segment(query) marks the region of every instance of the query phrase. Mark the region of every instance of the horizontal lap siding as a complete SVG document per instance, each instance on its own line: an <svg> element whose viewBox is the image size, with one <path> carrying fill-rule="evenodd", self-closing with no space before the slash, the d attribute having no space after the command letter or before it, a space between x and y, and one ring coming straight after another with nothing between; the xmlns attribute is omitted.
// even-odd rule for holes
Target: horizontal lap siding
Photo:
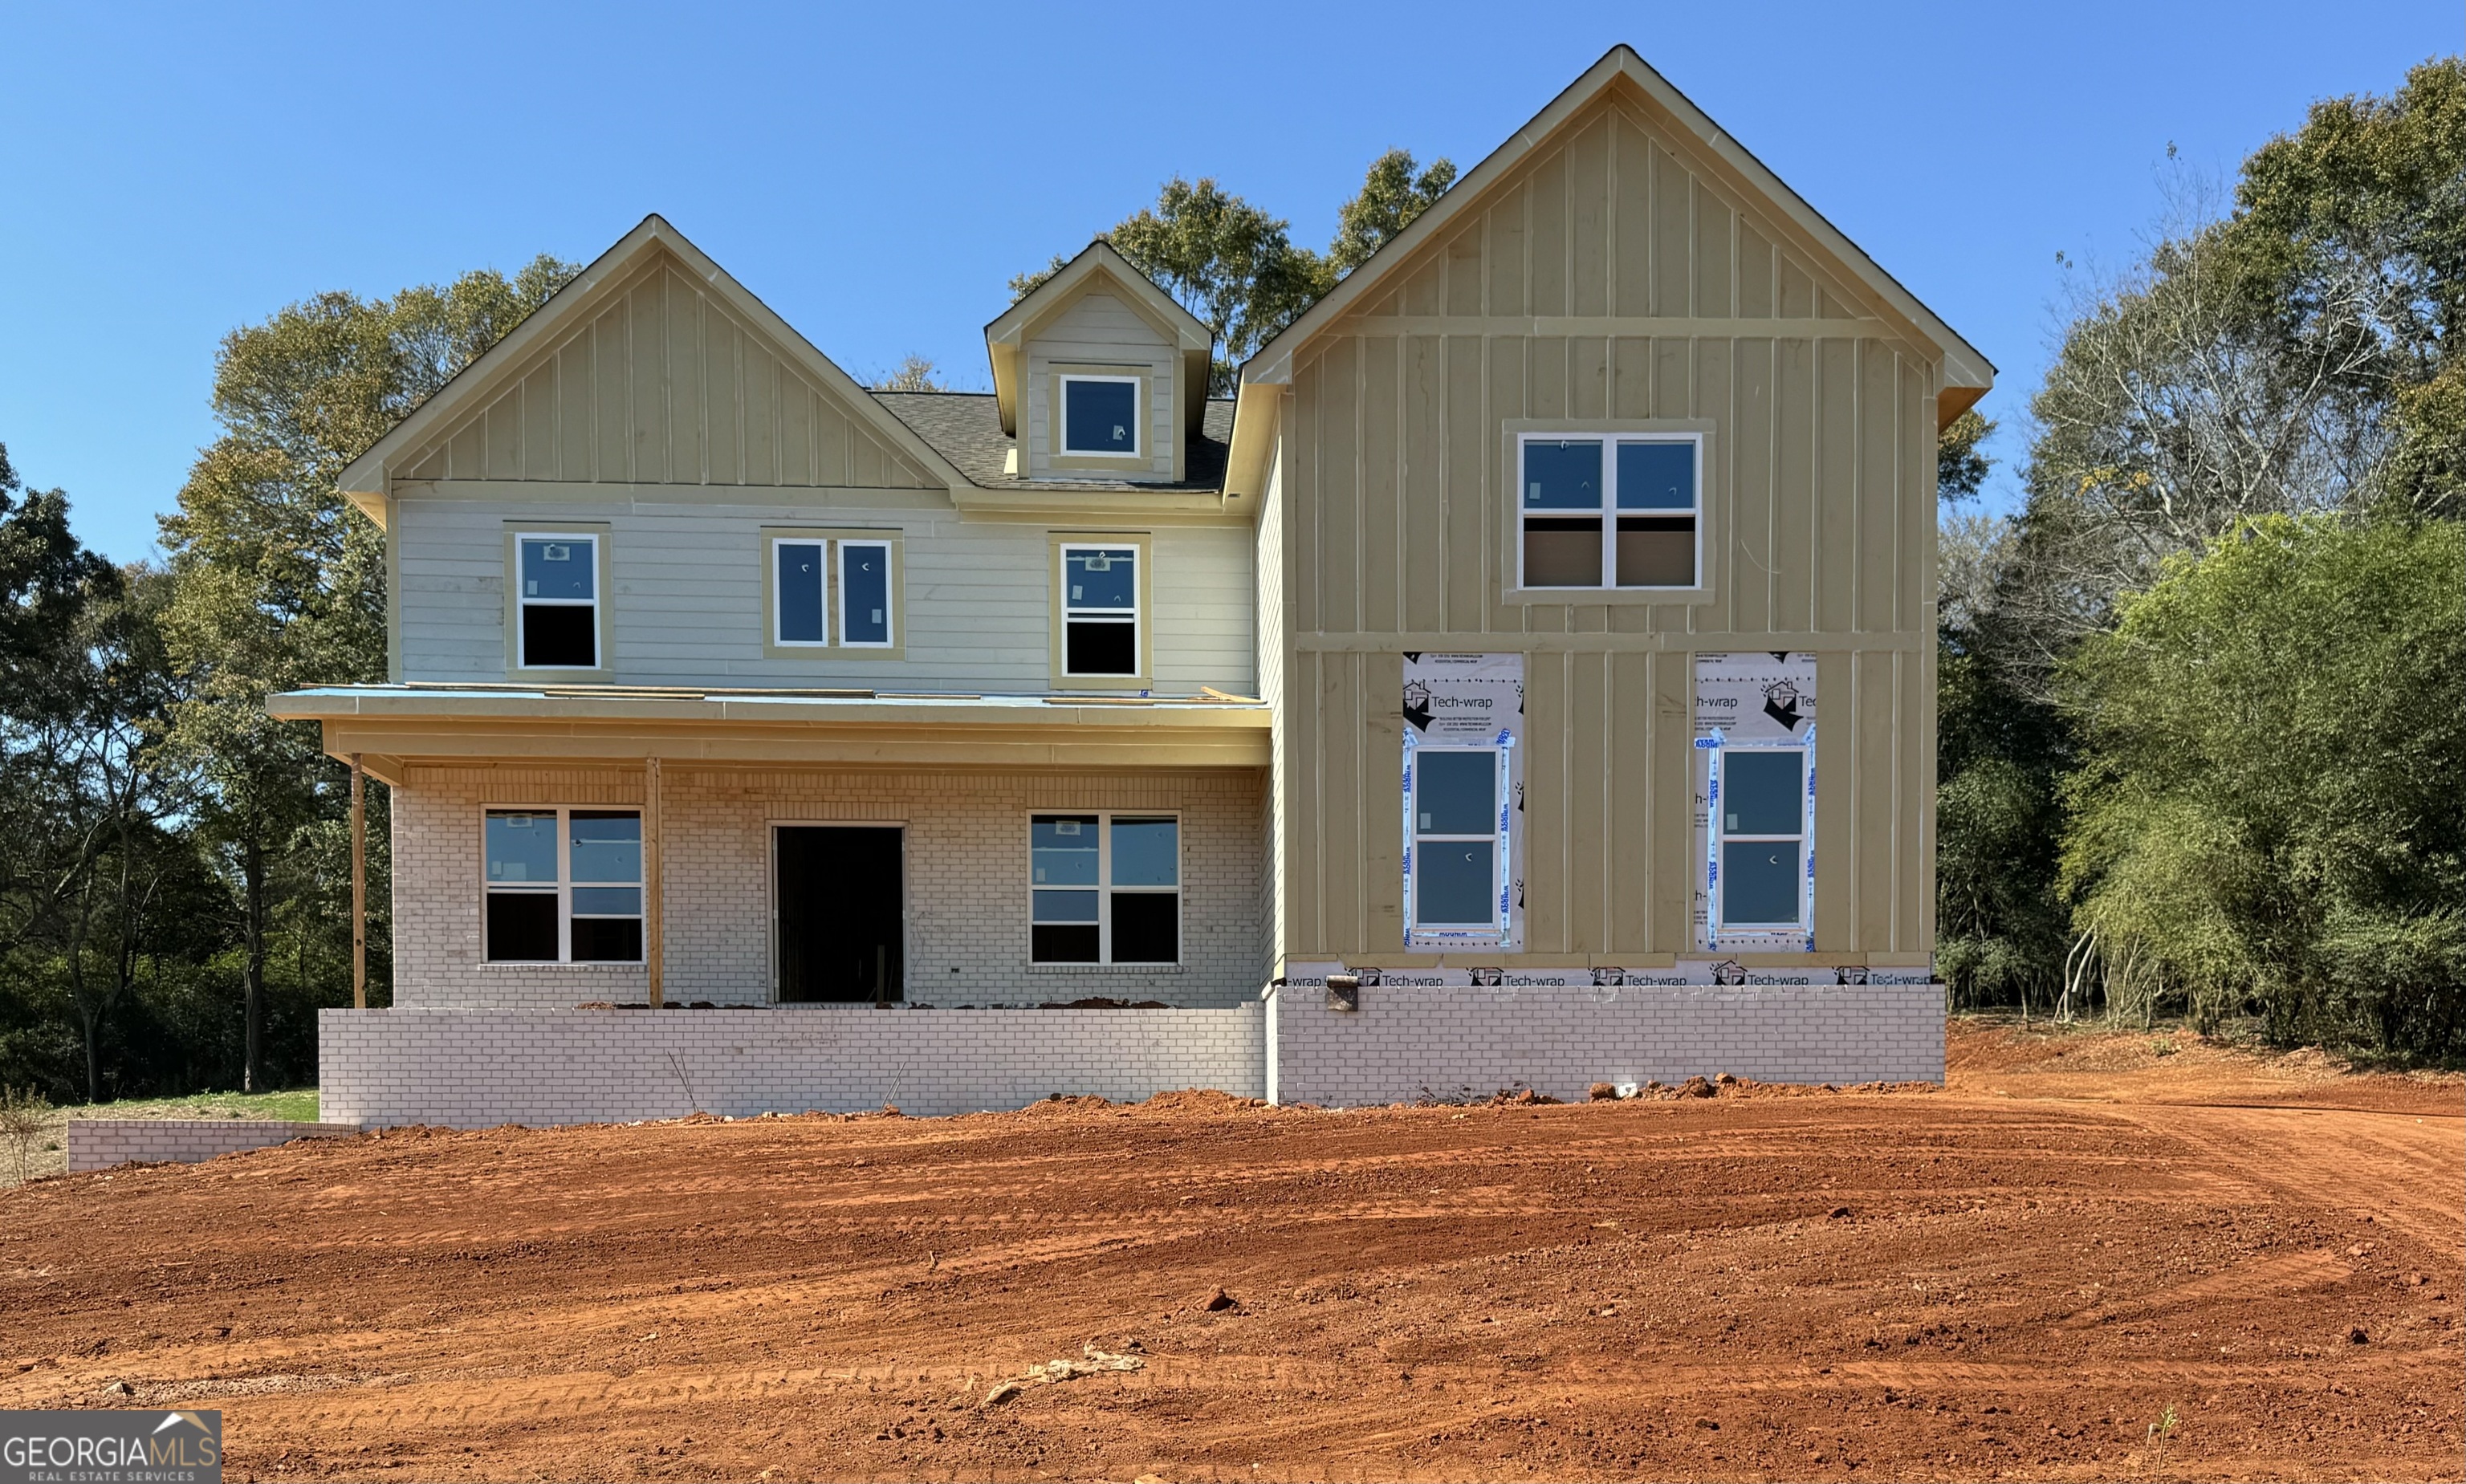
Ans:
<svg viewBox="0 0 2466 1484"><path fill-rule="evenodd" d="M1168 480L1174 477L1172 450L1177 437L1177 347L1130 306L1110 294L1095 292L1083 296L1039 330L1027 344L1024 413L1019 432L1033 475L1075 473L1049 469L1052 453L1051 381L1057 364L1112 366L1142 369L1149 373L1151 393L1144 444L1150 453L1143 474L1124 475Z"/></svg>
<svg viewBox="0 0 2466 1484"><path fill-rule="evenodd" d="M1287 724L1279 747L1292 810L1283 947L1292 956L1397 951L1398 711L1396 650L1431 647L1528 655L1527 951L1537 955L1683 952L1693 880L1688 768L1693 652L1812 646L1823 654L1818 947L1836 952L1925 952L1931 933L1933 367L1879 319L1771 214L1640 115L1616 104L1582 119L1304 350L1282 432L1291 548ZM1593 417L1710 418L1705 569L1714 599L1694 604L1505 603L1513 558L1505 421Z"/></svg>
<svg viewBox="0 0 2466 1484"><path fill-rule="evenodd" d="M1049 687L1050 542L1041 526L964 522L953 514L832 505L661 504L655 499L525 501L517 484L502 500L399 497L392 538L397 543L405 678L416 681L504 680L504 540L509 522L610 525L615 680L636 684L840 685L894 688L923 686L1020 692ZM879 527L904 535L904 661L765 659L761 531L763 526ZM1152 538L1155 683L1182 693L1202 686L1253 694L1251 553L1248 530L1229 528L1162 528Z"/></svg>

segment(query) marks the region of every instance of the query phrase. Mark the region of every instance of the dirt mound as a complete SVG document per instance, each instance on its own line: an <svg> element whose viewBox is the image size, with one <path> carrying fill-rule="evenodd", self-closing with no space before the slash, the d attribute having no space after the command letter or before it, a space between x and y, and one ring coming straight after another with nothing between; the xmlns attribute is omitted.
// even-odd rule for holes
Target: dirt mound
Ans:
<svg viewBox="0 0 2466 1484"><path fill-rule="evenodd" d="M1150 1113L1199 1115L1219 1115L1269 1107L1263 1099L1238 1097L1219 1091L1195 1089L1160 1092L1153 1095L1139 1106Z"/></svg>
<svg viewBox="0 0 2466 1484"><path fill-rule="evenodd" d="M2167 1106L2172 1059L2141 1071L1997 1070L2127 1101L1962 1088L1922 1098L1703 1079L1704 1097L1303 1113L1193 1091L1125 1107L1085 1097L948 1120L821 1115L462 1133L428 1129L295 1144L184 1167L126 1168L0 1191L0 1406L221 1407L233 1479L982 1477L986 1478L2454 1478L2461 1452L2466 1119L2307 1108Z"/></svg>

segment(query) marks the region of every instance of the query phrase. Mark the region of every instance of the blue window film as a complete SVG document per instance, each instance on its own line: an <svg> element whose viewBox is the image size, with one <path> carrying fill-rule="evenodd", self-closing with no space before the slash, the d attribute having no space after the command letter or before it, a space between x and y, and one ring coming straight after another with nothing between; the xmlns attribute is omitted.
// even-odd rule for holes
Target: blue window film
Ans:
<svg viewBox="0 0 2466 1484"><path fill-rule="evenodd" d="M1177 887L1177 821L1168 819L1116 819L1111 821L1112 885L1118 887Z"/></svg>
<svg viewBox="0 0 2466 1484"><path fill-rule="evenodd" d="M888 642L889 548L886 545L863 543L841 543L842 643L880 644Z"/></svg>
<svg viewBox="0 0 2466 1484"><path fill-rule="evenodd" d="M1799 843L1793 840L1773 842L1726 841L1722 847L1720 888L1722 926L1794 925L1801 921L1800 897L1802 879Z"/></svg>
<svg viewBox="0 0 2466 1484"><path fill-rule="evenodd" d="M639 883L641 879L641 831L639 816L632 813L575 810L570 814L572 881L578 883Z"/></svg>
<svg viewBox="0 0 2466 1484"><path fill-rule="evenodd" d="M1139 450L1136 433L1137 389L1135 382L1072 379L1065 382L1065 453L1135 454Z"/></svg>
<svg viewBox="0 0 2466 1484"><path fill-rule="evenodd" d="M1034 817L1031 829L1032 882L1037 886L1094 886L1098 884L1099 838L1097 818L1091 817Z"/></svg>
<svg viewBox="0 0 2466 1484"><path fill-rule="evenodd" d="M1066 551L1064 564L1066 607L1072 610L1133 611L1136 603L1135 549L1098 549Z"/></svg>
<svg viewBox="0 0 2466 1484"><path fill-rule="evenodd" d="M1532 440L1523 445L1523 506L1527 509L1600 509L1603 478L1602 442L1595 440Z"/></svg>
<svg viewBox="0 0 2466 1484"><path fill-rule="evenodd" d="M641 888L635 887L575 887L572 892L572 911L578 916L634 916L641 913Z"/></svg>
<svg viewBox="0 0 2466 1484"><path fill-rule="evenodd" d="M1415 852L1416 919L1423 926L1489 926L1495 922L1494 842L1420 842Z"/></svg>
<svg viewBox="0 0 2466 1484"><path fill-rule="evenodd" d="M584 540L526 538L520 542L523 597L536 599L591 600L595 595L595 577L593 544Z"/></svg>
<svg viewBox="0 0 2466 1484"><path fill-rule="evenodd" d="M1723 753L1722 833L1730 835L1799 835L1803 827L1805 784L1805 753L1794 749L1763 751L1731 751Z"/></svg>
<svg viewBox="0 0 2466 1484"><path fill-rule="evenodd" d="M1415 822L1417 835L1491 835L1497 830L1496 754L1491 752L1455 752L1424 750L1416 754Z"/></svg>
<svg viewBox="0 0 2466 1484"><path fill-rule="evenodd" d="M1039 923L1095 923L1098 919L1098 893L1092 890L1054 890L1037 889L1032 892L1033 921Z"/></svg>
<svg viewBox="0 0 2466 1484"><path fill-rule="evenodd" d="M491 884L554 884L557 880L556 817L551 813L503 812L487 815L485 832L487 881Z"/></svg>
<svg viewBox="0 0 2466 1484"><path fill-rule="evenodd" d="M1624 442L1617 447L1618 508L1625 510L1693 510L1695 501L1695 444L1691 441Z"/></svg>
<svg viewBox="0 0 2466 1484"><path fill-rule="evenodd" d="M776 586L778 604L779 643L820 643L824 641L824 547L819 543L777 543L776 548Z"/></svg>

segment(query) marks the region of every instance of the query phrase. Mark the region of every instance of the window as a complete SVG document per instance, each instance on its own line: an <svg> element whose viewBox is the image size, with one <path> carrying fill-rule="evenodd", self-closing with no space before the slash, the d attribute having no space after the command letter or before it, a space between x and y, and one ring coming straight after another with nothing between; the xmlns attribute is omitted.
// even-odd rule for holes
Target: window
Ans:
<svg viewBox="0 0 2466 1484"><path fill-rule="evenodd" d="M1178 821L1171 816L1087 815L1034 815L1031 820L1031 961L1037 963L1175 964L1179 958Z"/></svg>
<svg viewBox="0 0 2466 1484"><path fill-rule="evenodd" d="M771 537L772 647L777 650L833 648L895 649L896 535L874 538L802 533Z"/></svg>
<svg viewBox="0 0 2466 1484"><path fill-rule="evenodd" d="M1688 588L1699 582L1700 437L1696 435L1604 435L1586 437L1526 434L1519 438L1520 586L1528 588Z"/></svg>
<svg viewBox="0 0 2466 1484"><path fill-rule="evenodd" d="M640 962L643 955L641 824L637 810L543 809L486 811L484 819L484 958L493 962Z"/></svg>
<svg viewBox="0 0 2466 1484"><path fill-rule="evenodd" d="M1065 544L1061 548L1064 634L1064 672L1065 676L1135 676L1140 672L1137 548Z"/></svg>
<svg viewBox="0 0 2466 1484"><path fill-rule="evenodd" d="M1715 873L1719 926L1722 930L1798 927L1805 923L1807 782L1805 751L1797 748L1737 747L1719 751L1720 773L1715 801L1719 837Z"/></svg>
<svg viewBox="0 0 2466 1484"><path fill-rule="evenodd" d="M1142 449L1139 421L1139 380L1136 376L1065 375L1059 379L1063 405L1060 453L1070 456L1103 456L1140 457Z"/></svg>
<svg viewBox="0 0 2466 1484"><path fill-rule="evenodd" d="M600 667L598 611L598 536L591 534L525 534L517 536L518 599L517 666L521 668L594 669Z"/></svg>
<svg viewBox="0 0 2466 1484"><path fill-rule="evenodd" d="M1424 745L1412 752L1413 858L1410 871L1415 929L1497 929L1505 926L1500 869L1504 755L1498 748L1461 748Z"/></svg>

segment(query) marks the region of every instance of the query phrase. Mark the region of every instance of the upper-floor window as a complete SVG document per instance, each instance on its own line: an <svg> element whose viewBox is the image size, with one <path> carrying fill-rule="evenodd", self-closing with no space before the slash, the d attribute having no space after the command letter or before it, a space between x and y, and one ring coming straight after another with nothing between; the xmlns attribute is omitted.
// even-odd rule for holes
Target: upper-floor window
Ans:
<svg viewBox="0 0 2466 1484"><path fill-rule="evenodd" d="M597 535L586 533L525 533L517 534L517 667L531 669L594 669L601 666Z"/></svg>
<svg viewBox="0 0 2466 1484"><path fill-rule="evenodd" d="M772 539L773 644L782 648L853 647L885 649L895 647L893 566L896 547L892 538L782 537Z"/></svg>
<svg viewBox="0 0 2466 1484"><path fill-rule="evenodd" d="M1139 673L1139 613L1138 547L1065 544L1061 546L1061 579L1063 584L1064 672L1065 676L1132 677Z"/></svg>
<svg viewBox="0 0 2466 1484"><path fill-rule="evenodd" d="M1119 456L1135 459L1143 455L1139 422L1139 377L1123 375L1065 374L1059 379L1063 405L1060 453L1069 456Z"/></svg>
<svg viewBox="0 0 2466 1484"><path fill-rule="evenodd" d="M1520 543L1518 586L1529 588L1692 588L1700 583L1701 439L1697 434L1560 435L1521 434L1518 446Z"/></svg>

